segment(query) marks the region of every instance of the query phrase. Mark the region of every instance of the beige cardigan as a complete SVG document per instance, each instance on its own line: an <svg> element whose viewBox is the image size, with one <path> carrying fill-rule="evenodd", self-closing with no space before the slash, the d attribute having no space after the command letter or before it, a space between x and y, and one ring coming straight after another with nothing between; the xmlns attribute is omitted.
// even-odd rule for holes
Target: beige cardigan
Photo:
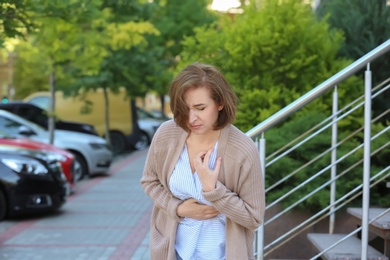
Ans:
<svg viewBox="0 0 390 260"><path fill-rule="evenodd" d="M213 206L226 216L226 260L233 260L254 259L253 250L254 230L262 224L263 219L265 202L263 177L261 171L259 154L252 140L234 126L230 125L222 129L218 143L217 157L223 157L216 189L209 192L203 192L204 198L211 202ZM154 206L151 219L150 238L150 254L152 260L160 260L175 259L175 251L174 246L177 226L180 219L176 213L176 209L182 201L172 195L169 188L169 180L178 159L184 147L188 133L176 125L175 121L171 120L160 126L150 146L141 183L146 193L154 201Z"/></svg>

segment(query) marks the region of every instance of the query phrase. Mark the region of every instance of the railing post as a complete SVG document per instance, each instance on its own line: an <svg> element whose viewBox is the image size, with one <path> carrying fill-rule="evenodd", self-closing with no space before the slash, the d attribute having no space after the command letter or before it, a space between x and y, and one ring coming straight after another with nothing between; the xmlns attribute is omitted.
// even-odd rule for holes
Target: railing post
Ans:
<svg viewBox="0 0 390 260"><path fill-rule="evenodd" d="M337 165L336 166L337 154L337 134L338 136L337 127L337 123L338 103L338 99L337 84L334 89L333 96L333 104L332 113L333 117L332 122L332 133L331 148L332 146L331 161L332 166L331 169L331 179L332 181L330 185L330 205L334 205L330 207L330 211L331 213L329 219L329 233L333 235L335 222L334 204L336 200L336 182L334 181L336 177Z"/></svg>
<svg viewBox="0 0 390 260"><path fill-rule="evenodd" d="M371 83L372 85L371 78L370 63L367 64L367 69L365 72L365 92L364 115L364 151L363 174L363 184L362 221L362 225L361 238L362 248L361 255L363 260L367 259L368 253L368 238L369 222L368 215L369 217L370 195L370 168L371 136Z"/></svg>
<svg viewBox="0 0 390 260"><path fill-rule="evenodd" d="M257 251L258 249L257 256L257 260L263 260L264 250L264 218L263 221L262 225L258 228L257 233ZM259 145L260 161L263 177L263 182L265 185L265 157L266 157L265 153L266 149L265 148L266 142L264 137L264 133L263 131L260 141Z"/></svg>

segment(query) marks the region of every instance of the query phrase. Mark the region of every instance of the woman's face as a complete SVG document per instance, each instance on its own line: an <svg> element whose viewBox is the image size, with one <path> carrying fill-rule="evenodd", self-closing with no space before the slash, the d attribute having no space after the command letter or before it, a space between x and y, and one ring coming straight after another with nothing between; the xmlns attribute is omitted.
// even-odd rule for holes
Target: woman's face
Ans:
<svg viewBox="0 0 390 260"><path fill-rule="evenodd" d="M223 107L223 105L219 105L215 103L211 96L210 90L205 87L200 87L196 88L191 88L186 91L184 95L184 100L189 110L188 126L192 134L202 135L207 134L213 131L213 127L217 121L219 112Z"/></svg>

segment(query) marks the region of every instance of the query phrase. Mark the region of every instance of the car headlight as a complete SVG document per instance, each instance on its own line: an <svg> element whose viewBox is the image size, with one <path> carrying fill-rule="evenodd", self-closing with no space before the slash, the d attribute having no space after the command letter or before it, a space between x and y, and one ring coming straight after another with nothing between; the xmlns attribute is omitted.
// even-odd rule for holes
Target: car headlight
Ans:
<svg viewBox="0 0 390 260"><path fill-rule="evenodd" d="M66 157L60 154L59 154L52 152L47 152L48 159L51 160L55 160L61 162L62 162L66 161Z"/></svg>
<svg viewBox="0 0 390 260"><path fill-rule="evenodd" d="M46 167L38 161L29 159L1 159L2 162L8 167L14 171L15 171L22 174L41 175L45 175L49 173Z"/></svg>

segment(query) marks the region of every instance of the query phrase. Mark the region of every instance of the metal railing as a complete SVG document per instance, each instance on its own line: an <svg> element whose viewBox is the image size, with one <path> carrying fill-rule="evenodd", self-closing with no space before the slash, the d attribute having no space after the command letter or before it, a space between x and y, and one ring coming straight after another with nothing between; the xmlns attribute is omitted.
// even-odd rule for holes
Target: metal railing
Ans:
<svg viewBox="0 0 390 260"><path fill-rule="evenodd" d="M390 167L385 167L371 178L370 159L380 153L389 146L389 142L385 135L389 132L390 126L372 136L371 126L388 114L389 109L372 120L371 100L377 97L390 89L390 78L374 88L371 87L371 76L370 63L390 51L390 40L388 40L347 67L273 115L250 130L246 134L255 140L259 148L263 172L266 176L267 168L288 155L327 129L331 129L330 147L292 172L287 174L278 181L267 186L266 193L286 182L305 168L311 166L315 161L319 160L329 153L331 158L330 164L316 173L279 198L268 202L266 212L272 207L280 203L285 198L325 173L330 172L330 180L324 183L294 203L288 206L273 216L269 217L257 231L256 244L256 259L263 259L298 235L323 219L329 216L329 234L334 232L334 213L359 196L362 197L363 216L361 229L362 251L362 259L366 259L368 240L368 212L370 204L369 199L371 186L384 181L390 174ZM333 88L333 109L330 116L286 145L266 157L266 132L279 124L316 99L325 95ZM268 224L285 214L317 192L329 186L330 194L330 205L308 219L267 244L265 242L267 234L265 228ZM343 108L338 110L338 101L337 86L342 82L365 68L365 89L363 95ZM336 181L361 164L363 164L363 178L362 183L340 198L336 199ZM362 112L364 106L364 127L359 128L338 143L338 129L337 124L351 114L357 111ZM348 153L337 158L337 149L350 138L363 132L363 142ZM360 150L364 150L362 159L337 175L337 165L346 160L348 156ZM385 143L371 152L371 143L375 140ZM317 255L322 255L326 250Z"/></svg>
<svg viewBox="0 0 390 260"><path fill-rule="evenodd" d="M255 138L280 122L294 113L298 110L336 86L341 82L347 78L353 75L358 71L364 68L370 62L378 58L389 51L390 51L390 39L385 42L376 48L348 66L344 69L316 87L304 95L287 106L257 125L246 133L249 137Z"/></svg>

